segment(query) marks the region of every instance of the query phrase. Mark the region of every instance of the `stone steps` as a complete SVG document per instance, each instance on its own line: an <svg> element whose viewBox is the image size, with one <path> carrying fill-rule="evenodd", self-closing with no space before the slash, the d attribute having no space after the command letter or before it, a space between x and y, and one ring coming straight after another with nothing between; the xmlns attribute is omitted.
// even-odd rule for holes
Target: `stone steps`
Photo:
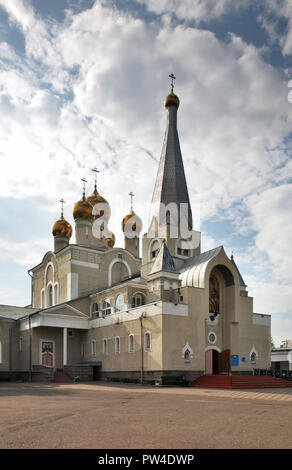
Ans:
<svg viewBox="0 0 292 470"><path fill-rule="evenodd" d="M200 377L191 383L191 386L195 387L208 388L240 389L263 388L281 388L292 387L292 382L282 379L271 376L263 376L241 375L205 375Z"/></svg>

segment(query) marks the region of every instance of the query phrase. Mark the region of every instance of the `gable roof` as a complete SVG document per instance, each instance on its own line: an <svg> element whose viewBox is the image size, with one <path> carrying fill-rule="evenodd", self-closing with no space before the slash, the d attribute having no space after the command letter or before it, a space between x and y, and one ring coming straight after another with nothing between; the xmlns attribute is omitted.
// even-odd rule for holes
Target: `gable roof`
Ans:
<svg viewBox="0 0 292 470"><path fill-rule="evenodd" d="M5 318L15 320L17 320L26 316L31 313L38 311L38 309L27 307L23 307L8 305L0 305L0 318Z"/></svg>

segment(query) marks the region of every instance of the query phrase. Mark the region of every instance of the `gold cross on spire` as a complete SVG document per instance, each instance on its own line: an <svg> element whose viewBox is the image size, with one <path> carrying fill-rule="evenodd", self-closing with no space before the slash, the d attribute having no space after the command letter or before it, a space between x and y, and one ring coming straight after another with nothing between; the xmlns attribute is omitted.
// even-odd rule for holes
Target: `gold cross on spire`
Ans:
<svg viewBox="0 0 292 470"><path fill-rule="evenodd" d="M63 198L58 201L61 203L61 217L63 217L63 212L64 204L65 202Z"/></svg>
<svg viewBox="0 0 292 470"><path fill-rule="evenodd" d="M87 181L84 176L81 180L83 183L83 194L85 197L85 183L87 183Z"/></svg>
<svg viewBox="0 0 292 470"><path fill-rule="evenodd" d="M172 72L169 76L169 77L171 80L171 93L173 93L174 83L174 81L176 78Z"/></svg>
<svg viewBox="0 0 292 470"><path fill-rule="evenodd" d="M91 168L92 173L93 171L95 175L94 177L95 185L95 189L97 186L97 173L98 173L101 171L99 170L95 167L92 169Z"/></svg>
<svg viewBox="0 0 292 470"><path fill-rule="evenodd" d="M132 191L129 193L129 194L131 198L131 211L133 211L133 199L134 195Z"/></svg>

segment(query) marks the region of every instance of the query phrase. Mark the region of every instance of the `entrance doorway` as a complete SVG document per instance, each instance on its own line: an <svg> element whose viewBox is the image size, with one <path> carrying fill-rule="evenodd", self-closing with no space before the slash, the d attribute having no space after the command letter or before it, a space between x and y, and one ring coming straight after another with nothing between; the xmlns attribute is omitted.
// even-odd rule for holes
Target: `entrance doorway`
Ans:
<svg viewBox="0 0 292 470"><path fill-rule="evenodd" d="M205 353L205 375L224 374L229 373L230 369L230 350L225 350L219 353L216 349L208 349Z"/></svg>
<svg viewBox="0 0 292 470"><path fill-rule="evenodd" d="M212 364L213 374L219 374L219 354L217 350L212 350Z"/></svg>
<svg viewBox="0 0 292 470"><path fill-rule="evenodd" d="M41 341L41 363L42 365L50 367L54 367L54 342L52 341Z"/></svg>

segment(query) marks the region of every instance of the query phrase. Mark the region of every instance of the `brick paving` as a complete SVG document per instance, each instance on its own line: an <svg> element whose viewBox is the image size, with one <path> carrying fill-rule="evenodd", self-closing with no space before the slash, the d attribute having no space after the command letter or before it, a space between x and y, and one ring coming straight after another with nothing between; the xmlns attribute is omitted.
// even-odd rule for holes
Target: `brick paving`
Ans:
<svg viewBox="0 0 292 470"><path fill-rule="evenodd" d="M0 383L0 449L40 448L49 449L91 448L98 449L230 449L234 448L249 449L292 449L292 389L234 390L187 388L165 388L146 386L102 383L54 384Z"/></svg>

